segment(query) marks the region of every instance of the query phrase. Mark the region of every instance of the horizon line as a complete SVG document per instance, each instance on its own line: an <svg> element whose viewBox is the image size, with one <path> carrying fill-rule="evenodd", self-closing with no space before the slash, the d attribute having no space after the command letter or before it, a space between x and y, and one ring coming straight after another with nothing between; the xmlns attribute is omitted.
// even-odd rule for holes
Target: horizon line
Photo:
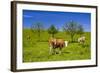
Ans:
<svg viewBox="0 0 100 73"><path fill-rule="evenodd" d="M22 29L31 29L31 27L25 27ZM92 32L90 31L86 31L86 30L83 32ZM60 31L63 31L61 30L57 29ZM48 29L43 29L46 30Z"/></svg>

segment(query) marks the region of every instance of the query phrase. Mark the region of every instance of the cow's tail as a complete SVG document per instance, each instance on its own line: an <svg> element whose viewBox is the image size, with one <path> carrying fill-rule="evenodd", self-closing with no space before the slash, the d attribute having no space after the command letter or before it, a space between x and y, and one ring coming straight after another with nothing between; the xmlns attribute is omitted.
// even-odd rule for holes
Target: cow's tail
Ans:
<svg viewBox="0 0 100 73"><path fill-rule="evenodd" d="M68 45L68 41L65 41L65 47L69 46Z"/></svg>

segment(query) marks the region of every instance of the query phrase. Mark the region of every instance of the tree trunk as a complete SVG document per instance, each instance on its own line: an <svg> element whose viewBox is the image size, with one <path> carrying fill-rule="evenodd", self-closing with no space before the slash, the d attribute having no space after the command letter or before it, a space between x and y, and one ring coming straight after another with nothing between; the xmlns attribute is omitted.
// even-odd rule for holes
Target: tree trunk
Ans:
<svg viewBox="0 0 100 73"><path fill-rule="evenodd" d="M40 41L40 31L38 31L38 41Z"/></svg>
<svg viewBox="0 0 100 73"><path fill-rule="evenodd" d="M53 39L54 38L54 34L52 34Z"/></svg>
<svg viewBox="0 0 100 73"><path fill-rule="evenodd" d="M75 41L74 40L73 35L71 35L71 42Z"/></svg>

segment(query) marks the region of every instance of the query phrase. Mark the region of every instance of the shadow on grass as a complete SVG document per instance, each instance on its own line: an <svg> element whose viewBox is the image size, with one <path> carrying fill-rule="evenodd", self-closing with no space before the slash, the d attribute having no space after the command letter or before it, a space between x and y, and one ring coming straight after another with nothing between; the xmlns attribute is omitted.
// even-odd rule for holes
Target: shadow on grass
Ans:
<svg viewBox="0 0 100 73"><path fill-rule="evenodd" d="M70 54L72 52L66 51L61 53L64 54L65 53L66 54Z"/></svg>

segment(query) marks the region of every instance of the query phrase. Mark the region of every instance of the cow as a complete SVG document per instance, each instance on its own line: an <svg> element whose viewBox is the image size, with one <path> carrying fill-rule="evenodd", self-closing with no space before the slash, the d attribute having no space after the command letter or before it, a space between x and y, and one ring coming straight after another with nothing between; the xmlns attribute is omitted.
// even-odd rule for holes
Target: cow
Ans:
<svg viewBox="0 0 100 73"><path fill-rule="evenodd" d="M81 44L84 44L85 42L85 38L86 40L85 36L81 36L83 37L78 38L78 42Z"/></svg>
<svg viewBox="0 0 100 73"><path fill-rule="evenodd" d="M51 38L50 40L49 38L49 45L50 47L49 54L57 54L59 52L61 55L61 51L63 47L67 47L68 45L68 41L65 41L62 39ZM57 53L57 51L58 51L58 52Z"/></svg>

